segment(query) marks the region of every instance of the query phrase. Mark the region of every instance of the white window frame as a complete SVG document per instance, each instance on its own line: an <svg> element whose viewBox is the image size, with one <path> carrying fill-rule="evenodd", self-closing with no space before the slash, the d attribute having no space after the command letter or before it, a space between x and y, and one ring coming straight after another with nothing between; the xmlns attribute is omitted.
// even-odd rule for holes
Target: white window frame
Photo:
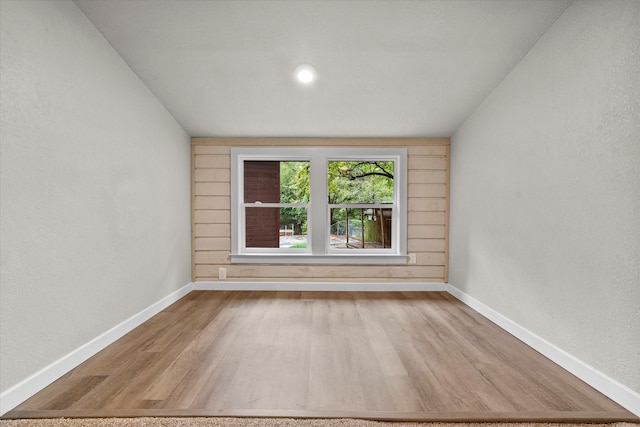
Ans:
<svg viewBox="0 0 640 427"><path fill-rule="evenodd" d="M293 264L407 264L407 150L403 148L354 148L332 147L231 147L231 263ZM334 249L330 248L328 189L327 183L328 161L394 161L394 201L390 204L366 204L367 207L383 207L392 209L392 248L378 249ZM249 207L255 204L244 203L244 161L310 161L310 201L306 204L260 204L264 207L306 207L308 224L307 249L267 248L246 248L244 207ZM364 204L341 204L332 206L357 207Z"/></svg>

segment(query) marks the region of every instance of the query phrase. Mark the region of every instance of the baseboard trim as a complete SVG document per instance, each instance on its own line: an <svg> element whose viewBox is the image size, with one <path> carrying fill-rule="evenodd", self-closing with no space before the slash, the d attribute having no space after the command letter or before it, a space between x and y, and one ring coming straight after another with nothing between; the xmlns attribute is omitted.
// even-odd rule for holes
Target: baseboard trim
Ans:
<svg viewBox="0 0 640 427"><path fill-rule="evenodd" d="M62 376L114 342L164 309L189 293L192 289L191 282L136 314L56 361L0 394L0 417Z"/></svg>
<svg viewBox="0 0 640 427"><path fill-rule="evenodd" d="M636 415L640 417L640 394L611 378L537 335L499 313L483 303L453 286L447 283L447 292L471 308L560 366L605 395L623 407Z"/></svg>
<svg viewBox="0 0 640 427"><path fill-rule="evenodd" d="M193 283L193 290L225 290L248 291L341 291L352 292L356 291L377 292L389 292L398 291L402 292L421 291L446 291L448 286L444 283L439 283L385 282L278 282L244 281L199 281Z"/></svg>

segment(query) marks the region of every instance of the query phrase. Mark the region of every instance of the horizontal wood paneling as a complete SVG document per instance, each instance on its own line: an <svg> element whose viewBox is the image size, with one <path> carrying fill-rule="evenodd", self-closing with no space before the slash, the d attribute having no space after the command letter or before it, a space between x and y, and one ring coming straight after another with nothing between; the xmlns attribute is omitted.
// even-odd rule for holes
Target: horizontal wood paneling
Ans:
<svg viewBox="0 0 640 427"><path fill-rule="evenodd" d="M257 277L268 279L288 278L293 279L309 278L344 279L370 277L379 278L443 278L444 266L378 266L374 265L360 266L350 266L346 268L338 268L332 265L289 265L285 266L279 265L257 265L237 264L226 266L228 277L239 279L251 279ZM218 277L218 265L197 264L196 269L196 277Z"/></svg>
<svg viewBox="0 0 640 427"><path fill-rule="evenodd" d="M230 186L228 182L196 182L194 188L194 194L197 196L230 196Z"/></svg>
<svg viewBox="0 0 640 427"><path fill-rule="evenodd" d="M228 264L229 260L229 251L214 251L200 250L195 252L193 262L196 264L218 264L216 265L224 264Z"/></svg>
<svg viewBox="0 0 640 427"><path fill-rule="evenodd" d="M210 224L223 223L230 224L231 218L230 214L230 210L219 210L199 209L194 211L194 224Z"/></svg>
<svg viewBox="0 0 640 427"><path fill-rule="evenodd" d="M408 184L421 184L425 183L436 184L446 184L447 180L447 170L432 170L412 169L408 169Z"/></svg>
<svg viewBox="0 0 640 427"><path fill-rule="evenodd" d="M448 156L448 151L449 143L447 142L446 144L430 145L424 144L420 144L413 146L407 145L408 154L410 157L417 156Z"/></svg>
<svg viewBox="0 0 640 427"><path fill-rule="evenodd" d="M415 197L420 198L446 198L447 194L447 188L446 184L442 183L443 184L413 184L408 186L408 197L413 198Z"/></svg>
<svg viewBox="0 0 640 427"><path fill-rule="evenodd" d="M230 224L195 224L195 230L196 236L203 237L231 237Z"/></svg>
<svg viewBox="0 0 640 427"><path fill-rule="evenodd" d="M447 256L444 251L436 252L416 252L417 265L443 266L447 264Z"/></svg>
<svg viewBox="0 0 640 427"><path fill-rule="evenodd" d="M194 152L196 155L203 154L226 155L230 155L230 150L231 152L230 146L222 145L206 145L194 144Z"/></svg>
<svg viewBox="0 0 640 427"><path fill-rule="evenodd" d="M386 147L392 146L397 147L409 147L415 154L430 155L434 153L441 154L446 154L446 149L450 144L449 138L294 138L202 138L192 138L192 145L197 146L230 147L239 146L342 146L346 147L359 146ZM441 149L435 148L434 152L429 149L438 146L442 147Z"/></svg>
<svg viewBox="0 0 640 427"><path fill-rule="evenodd" d="M447 200L443 198L428 198L408 197L408 206L409 212L419 211L436 212L447 212Z"/></svg>
<svg viewBox="0 0 640 427"><path fill-rule="evenodd" d="M426 139L414 138L401 139L287 138L192 138L192 260L194 281L218 281L218 269L223 266L227 269L228 281L350 281L363 282L386 281L421 282L446 282L448 255L448 194L449 140L445 138ZM229 258L231 244L230 183L230 154L232 146L337 146L406 147L408 152L408 252L416 254L416 265L352 265L348 266L332 265L297 265L231 264Z"/></svg>
<svg viewBox="0 0 640 427"><path fill-rule="evenodd" d="M408 224L418 225L423 224L437 225L445 223L447 214L446 212L438 212L410 211L408 214Z"/></svg>
<svg viewBox="0 0 640 427"><path fill-rule="evenodd" d="M195 158L195 165L196 169L201 168L212 168L217 169L230 168L230 155L204 155L197 155Z"/></svg>
<svg viewBox="0 0 640 427"><path fill-rule="evenodd" d="M428 169L439 170L447 170L447 160L444 155L440 156L419 156L415 155L409 157L408 162L408 166L410 170L424 170Z"/></svg>
<svg viewBox="0 0 640 427"><path fill-rule="evenodd" d="M197 252L198 250L211 251L224 251L229 252L231 247L230 238L228 237L204 237L196 236L194 239L194 248Z"/></svg>
<svg viewBox="0 0 640 427"><path fill-rule="evenodd" d="M426 239L430 238L445 239L445 225L414 225L412 224L408 226L408 235L412 238L419 238Z"/></svg>
<svg viewBox="0 0 640 427"><path fill-rule="evenodd" d="M407 243L407 248L409 252L414 252L418 253L423 252L446 252L446 243L445 239L433 239L415 238L409 237Z"/></svg>
<svg viewBox="0 0 640 427"><path fill-rule="evenodd" d="M195 202L194 209L230 209L230 196L195 196Z"/></svg>
<svg viewBox="0 0 640 427"><path fill-rule="evenodd" d="M195 176L195 182L221 182L230 183L230 169L196 169L194 174Z"/></svg>

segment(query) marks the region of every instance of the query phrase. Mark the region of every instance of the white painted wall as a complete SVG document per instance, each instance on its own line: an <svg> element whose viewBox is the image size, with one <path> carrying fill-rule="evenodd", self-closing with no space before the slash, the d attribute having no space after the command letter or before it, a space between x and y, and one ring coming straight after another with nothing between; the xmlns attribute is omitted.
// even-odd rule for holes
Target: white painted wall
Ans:
<svg viewBox="0 0 640 427"><path fill-rule="evenodd" d="M0 1L1 106L0 221L1 282L0 331L0 390L5 390L190 282L190 148L188 135L141 82L72 1Z"/></svg>
<svg viewBox="0 0 640 427"><path fill-rule="evenodd" d="M575 1L456 133L452 137L450 254L450 284L634 391L640 392L640 4L637 0Z"/></svg>

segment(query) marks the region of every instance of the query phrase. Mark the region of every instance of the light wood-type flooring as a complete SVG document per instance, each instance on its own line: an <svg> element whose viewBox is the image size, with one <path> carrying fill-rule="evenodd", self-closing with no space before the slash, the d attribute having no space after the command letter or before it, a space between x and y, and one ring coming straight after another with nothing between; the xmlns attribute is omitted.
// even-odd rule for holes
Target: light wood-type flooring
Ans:
<svg viewBox="0 0 640 427"><path fill-rule="evenodd" d="M194 291L5 415L5 418L150 416L342 417L387 420L455 421L637 421L639 419L446 293L260 292Z"/></svg>

